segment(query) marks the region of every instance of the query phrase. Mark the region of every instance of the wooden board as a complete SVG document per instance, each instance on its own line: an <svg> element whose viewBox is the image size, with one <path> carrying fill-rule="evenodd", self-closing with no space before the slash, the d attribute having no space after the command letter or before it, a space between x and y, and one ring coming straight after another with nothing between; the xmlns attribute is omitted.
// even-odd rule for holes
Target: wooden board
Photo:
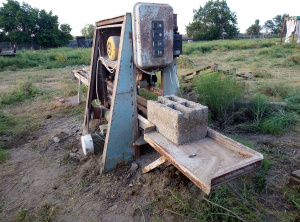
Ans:
<svg viewBox="0 0 300 222"><path fill-rule="evenodd" d="M208 135L203 139L183 145L178 146L173 143L156 131L145 133L144 138L147 142L191 180L201 189L207 194L209 194L212 187L216 186L238 177L252 171L261 166L263 156L259 153L225 136L213 130L208 128Z"/></svg>

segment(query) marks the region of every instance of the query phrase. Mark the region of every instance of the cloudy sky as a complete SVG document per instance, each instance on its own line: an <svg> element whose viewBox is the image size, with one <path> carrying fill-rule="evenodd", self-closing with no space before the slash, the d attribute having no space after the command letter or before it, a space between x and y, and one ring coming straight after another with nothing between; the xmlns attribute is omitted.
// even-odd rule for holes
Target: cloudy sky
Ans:
<svg viewBox="0 0 300 222"><path fill-rule="evenodd" d="M71 25L72 29L71 35L81 35L80 32L81 28L86 24L92 23L93 24L97 21L125 14L127 12L131 12L133 7L136 2L153 2L170 4L174 8L174 13L178 14L178 24L180 33L185 34L185 26L193 21L193 9L199 9L200 6L204 6L207 0L158 0L147 1L127 0L109 0L105 1L101 0L85 0L81 1L67 0L25 0L23 1L34 7L48 11L52 10L53 14L58 15L60 23L67 23ZM265 21L271 19L277 15L287 13L294 16L300 16L300 0L287 0L283 1L275 0L227 0L227 3L231 10L237 14L238 27L242 33L257 19L260 19L260 24L264 24ZM2 8L2 3L7 1L5 0L0 0L1 4L0 5Z"/></svg>

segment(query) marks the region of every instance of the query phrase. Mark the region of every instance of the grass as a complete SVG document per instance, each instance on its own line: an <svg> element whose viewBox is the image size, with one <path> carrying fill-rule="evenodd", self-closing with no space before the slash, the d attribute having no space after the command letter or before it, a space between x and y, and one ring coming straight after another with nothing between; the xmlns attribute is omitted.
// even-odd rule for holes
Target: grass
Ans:
<svg viewBox="0 0 300 222"><path fill-rule="evenodd" d="M270 134L278 136L283 134L284 133L287 126L295 125L299 120L299 116L293 113L279 113L271 116L270 116L263 121L260 127L263 133L268 134Z"/></svg>
<svg viewBox="0 0 300 222"><path fill-rule="evenodd" d="M179 57L178 61L179 73L184 74L194 69L201 68L217 62L223 70L237 68L237 73L252 71L255 78L254 80L246 80L211 72L202 72L194 85L200 95L201 103L211 103L214 108L214 115L229 125L236 123L232 119L232 114L245 115L252 118L247 124L255 123L259 125L255 130L257 134L262 132L265 123L267 129L273 129L271 133L278 135L278 129L282 129L282 134L287 131L283 128L290 124L293 118L299 118L300 109L297 108L300 102L299 57L299 45L276 45L277 39L267 39L263 40L251 40L199 42L184 44L184 55ZM19 51L17 56L8 60L0 59L0 86L9 86L9 88L0 88L0 93L7 95L6 103L1 102L0 119L0 145L3 145L3 138L10 134L16 138L38 126L44 121L46 115L58 116L65 115L75 116L82 121L84 109L84 104L75 108L68 108L55 102L54 97L75 95L77 91L77 84L70 80L70 67L64 68L56 68L74 64L89 64L90 56L90 49L73 49L62 48L35 52L25 51L22 55ZM254 149L264 153L264 160L261 169L232 182L235 189L267 218L274 221L297 221L297 212L299 208L299 190L288 187L283 190L270 184L270 177L274 172L274 168L284 167L282 161L287 164L295 164L288 152L282 151L277 145L272 148L267 148L272 145L254 146L248 139L233 136L234 139ZM175 215L179 220L218 221L238 221L237 216L249 221L263 221L263 218L232 193L228 187L224 185L212 191L210 195L204 197L209 201L197 199L197 195L189 195L172 190L166 195L162 195L159 201L152 205L162 209L166 215ZM53 220L54 207L48 204L38 209L36 220ZM267 100L266 95L269 101L286 101L288 105L285 109L275 110L264 107ZM236 101L242 98L252 100L252 110L242 112ZM30 216L26 208L20 210L17 216L22 221L26 221ZM157 96L140 89L140 95L148 99L157 100ZM0 148L0 157L2 152L6 159L8 150ZM286 213L281 208L281 204L287 205L289 209ZM273 196L284 199L274 201ZM280 174L286 172L281 169ZM19 71L14 71L22 68L26 68ZM143 212L142 206L138 209ZM221 207L229 209L232 213ZM267 195L267 191L272 195Z"/></svg>
<svg viewBox="0 0 300 222"><path fill-rule="evenodd" d="M219 40L215 41L199 42L187 43L183 44L183 54L188 55L194 54L205 53L215 51L224 51L237 50L250 49L254 49L265 48L275 46L278 41L278 39L274 38L276 39L262 39L250 40L246 39L240 40Z"/></svg>
<svg viewBox="0 0 300 222"><path fill-rule="evenodd" d="M213 119L218 119L222 125L227 123L233 118L233 114L235 110L237 101L242 98L243 90L241 86L237 84L236 79L232 76L224 76L220 73L213 71L208 71L201 75L200 75L195 79L193 83L194 87L197 91L199 96L198 97L199 102L203 104L208 106L211 113Z"/></svg>
<svg viewBox="0 0 300 222"><path fill-rule="evenodd" d="M6 151L1 148L0 149L0 163L3 163L9 156L9 152Z"/></svg>
<svg viewBox="0 0 300 222"><path fill-rule="evenodd" d="M79 49L73 49L65 47L56 49L42 50L33 51L29 50L23 51L18 51L15 57L0 57L0 71L4 71L9 70L14 71L26 68L50 69L68 66L72 66L81 64L88 65L90 64L91 52L91 48Z"/></svg>
<svg viewBox="0 0 300 222"><path fill-rule="evenodd" d="M33 98L39 94L41 94L41 91L34 85L33 85L32 81L28 80L26 81L22 81L18 83L17 87L15 87L12 91L4 93L1 94L0 99L0 105L6 104L4 105L6 105L24 101L24 100Z"/></svg>

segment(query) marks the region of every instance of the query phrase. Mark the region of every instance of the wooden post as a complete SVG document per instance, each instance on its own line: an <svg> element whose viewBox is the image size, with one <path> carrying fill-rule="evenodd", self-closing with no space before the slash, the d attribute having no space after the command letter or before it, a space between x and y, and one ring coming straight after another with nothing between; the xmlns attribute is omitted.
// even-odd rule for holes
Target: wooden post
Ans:
<svg viewBox="0 0 300 222"><path fill-rule="evenodd" d="M281 38L280 45L282 44L282 41L284 29L285 26L286 14L284 16L284 20L281 34Z"/></svg>

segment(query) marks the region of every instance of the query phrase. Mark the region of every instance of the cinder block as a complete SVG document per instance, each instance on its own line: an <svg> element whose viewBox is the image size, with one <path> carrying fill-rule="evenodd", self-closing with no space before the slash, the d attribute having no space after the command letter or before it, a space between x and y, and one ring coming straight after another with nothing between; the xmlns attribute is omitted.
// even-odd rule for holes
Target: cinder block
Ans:
<svg viewBox="0 0 300 222"><path fill-rule="evenodd" d="M207 134L208 108L200 104L193 102L187 100L173 95L168 96L160 97L159 96L158 101L148 101L147 107L148 113L148 120L156 125L158 131L168 139L174 143L178 145L187 143L204 138Z"/></svg>

